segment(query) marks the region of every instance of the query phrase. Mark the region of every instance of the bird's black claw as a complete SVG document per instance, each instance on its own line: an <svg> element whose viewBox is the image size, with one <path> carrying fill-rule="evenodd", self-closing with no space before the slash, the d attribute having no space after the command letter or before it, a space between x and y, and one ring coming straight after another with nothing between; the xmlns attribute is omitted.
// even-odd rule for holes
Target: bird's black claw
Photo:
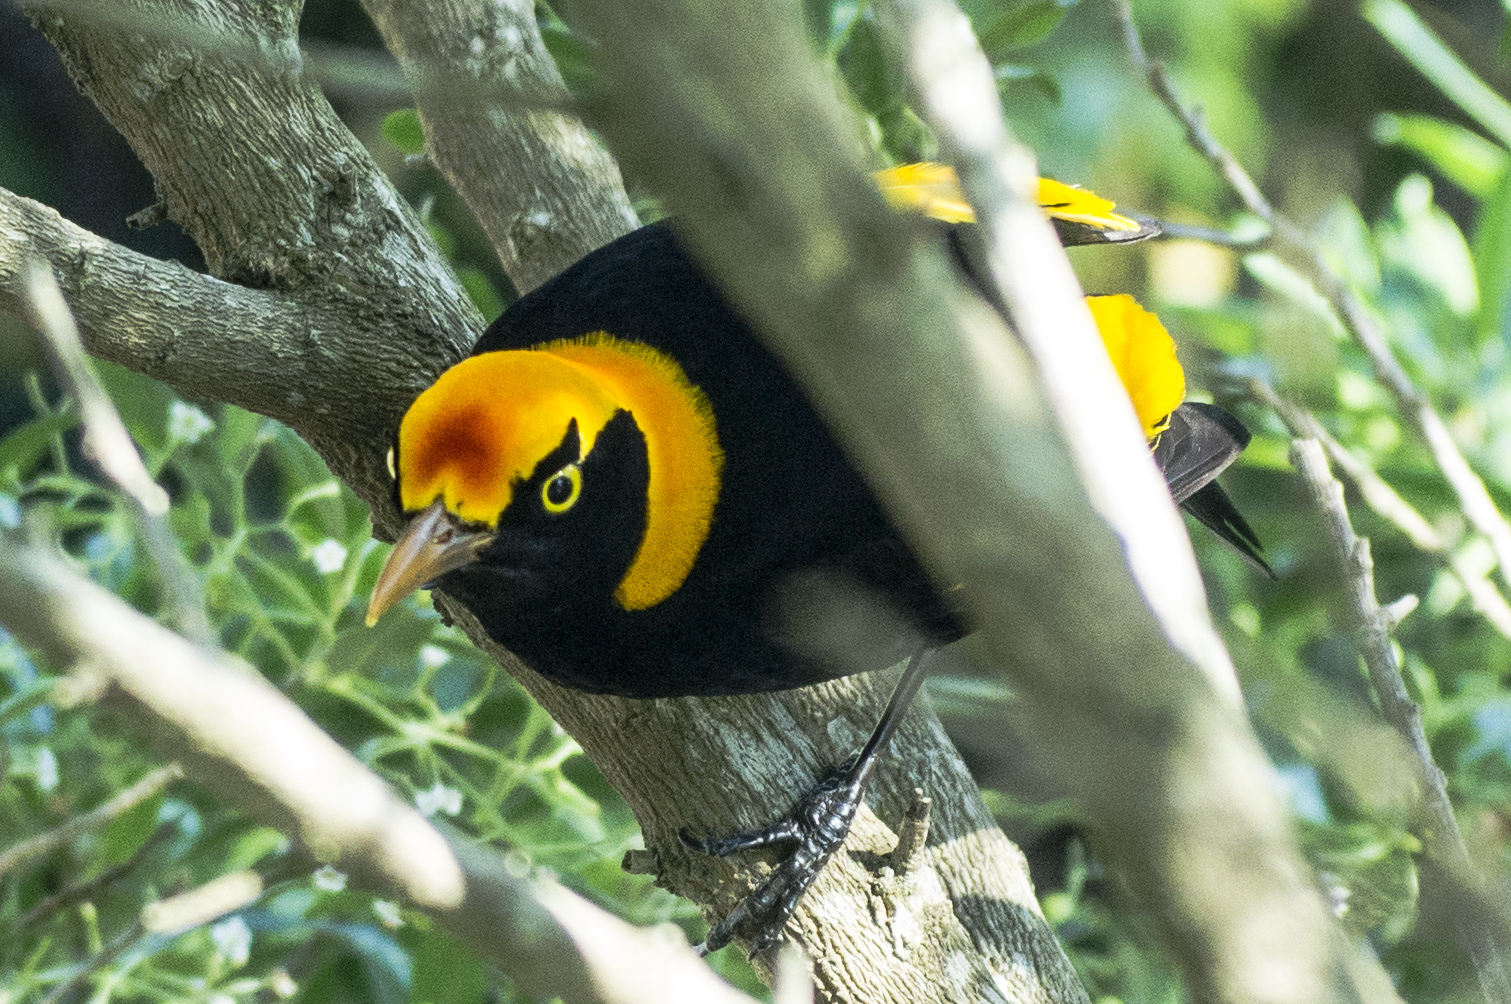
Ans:
<svg viewBox="0 0 1511 1004"><path fill-rule="evenodd" d="M736 937L750 940L752 955L780 942L784 926L833 853L842 846L863 798L863 779L856 777L853 766L832 773L804 797L787 817L767 827L721 839L694 839L684 831L678 836L688 848L717 856L780 843L795 843L795 850L712 930L699 948L702 954L718 951Z"/></svg>

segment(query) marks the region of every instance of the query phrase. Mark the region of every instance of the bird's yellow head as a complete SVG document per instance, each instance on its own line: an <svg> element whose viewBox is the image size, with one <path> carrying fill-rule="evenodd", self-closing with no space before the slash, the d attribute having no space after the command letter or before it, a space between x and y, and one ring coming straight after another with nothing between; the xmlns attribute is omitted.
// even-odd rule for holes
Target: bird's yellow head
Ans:
<svg viewBox="0 0 1511 1004"><path fill-rule="evenodd" d="M539 578L571 574L573 562L622 553L612 569L582 570L583 587L600 571L613 577L606 590L623 610L653 607L676 591L689 574L710 528L719 491L723 457L710 404L674 359L647 346L598 334L525 349L482 353L454 365L415 401L401 422L392 467L400 507L413 518L381 574L369 606L368 623L420 585L512 547L507 560L523 578L537 562Z"/></svg>

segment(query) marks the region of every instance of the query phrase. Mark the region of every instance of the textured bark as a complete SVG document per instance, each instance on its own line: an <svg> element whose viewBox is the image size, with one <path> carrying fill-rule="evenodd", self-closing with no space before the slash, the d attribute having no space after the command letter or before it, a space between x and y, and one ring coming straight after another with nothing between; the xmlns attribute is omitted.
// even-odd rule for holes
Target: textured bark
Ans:
<svg viewBox="0 0 1511 1004"><path fill-rule="evenodd" d="M426 153L476 214L516 288L524 294L586 254L639 226L622 187L617 166L577 118L554 112L528 110L529 103L567 103L567 93L557 69L535 28L533 4L520 0L491 3L480 0L365 0L365 6L412 81L426 138Z"/></svg>
<svg viewBox="0 0 1511 1004"><path fill-rule="evenodd" d="M371 507L380 532L396 528L382 459L398 419L417 390L466 349L479 319L413 217L312 87L290 70L292 8L227 0L213 5L136 4L133 11L193 10L237 41L217 52L191 48L179 34L128 33L36 7L36 18L78 81L154 172L166 210L199 242L213 271L236 286L148 262L69 227L33 203L13 198L0 203L0 278L13 279L21 252L40 252L53 264L78 311L89 350L165 380L192 396L228 401L278 416L302 434ZM888 823L900 819L916 784L935 798L928 866L899 878L878 857L894 840L885 825L864 812L849 850L835 858L792 927L816 959L816 978L827 999L881 1001L1081 1001L1086 997L1036 906L1021 854L1001 835L931 712L915 709L880 773L872 803ZM780 814L828 766L856 749L878 714L890 680L873 676L774 696L641 702L590 697L552 686L528 672L459 614L470 635L522 679L629 801L659 857L664 883L719 915L734 901L747 866L687 855L674 838L679 827L717 834L765 822ZM530 113L520 128L549 134L521 144L520 169L487 177L498 137L470 132L466 117L427 115L430 141L451 165L465 196L490 185L496 195L473 205L491 235L507 234L541 191L561 192L561 218L591 217L537 252L571 260L624 227L623 196L610 172L560 155L542 165L523 160L546 146L561 150L562 120ZM481 38L484 65L516 43L539 55L528 7ZM555 82L526 80L543 65L535 57L516 64L527 93L549 94ZM523 262L534 254L511 239L501 256ZM404 38L426 37L410 25Z"/></svg>

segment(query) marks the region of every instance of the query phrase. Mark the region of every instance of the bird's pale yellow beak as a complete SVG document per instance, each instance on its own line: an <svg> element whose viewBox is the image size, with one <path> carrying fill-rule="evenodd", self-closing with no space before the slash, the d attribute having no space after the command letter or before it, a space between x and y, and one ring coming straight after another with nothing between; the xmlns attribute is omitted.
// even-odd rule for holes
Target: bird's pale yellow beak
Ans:
<svg viewBox="0 0 1511 1004"><path fill-rule="evenodd" d="M438 500L413 518L397 542L375 584L366 617L366 624L371 628L385 611L426 583L478 560L480 551L493 541L493 533L466 529L458 519L446 510L442 501Z"/></svg>

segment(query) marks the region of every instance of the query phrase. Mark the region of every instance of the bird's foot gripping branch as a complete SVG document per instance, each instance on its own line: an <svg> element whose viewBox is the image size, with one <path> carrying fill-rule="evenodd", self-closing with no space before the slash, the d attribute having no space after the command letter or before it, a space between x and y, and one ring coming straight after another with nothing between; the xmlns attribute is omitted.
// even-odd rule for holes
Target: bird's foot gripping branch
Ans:
<svg viewBox="0 0 1511 1004"><path fill-rule="evenodd" d="M878 724L862 750L848 764L834 770L796 805L789 815L769 826L724 838L697 840L684 833L678 835L688 848L722 857L741 851L780 844L795 844L793 851L755 891L745 898L709 933L699 951L704 954L719 950L737 936L749 940L753 954L778 942L784 926L831 856L843 846L864 797L866 784L883 750L924 681L932 649L923 649L912 656Z"/></svg>

